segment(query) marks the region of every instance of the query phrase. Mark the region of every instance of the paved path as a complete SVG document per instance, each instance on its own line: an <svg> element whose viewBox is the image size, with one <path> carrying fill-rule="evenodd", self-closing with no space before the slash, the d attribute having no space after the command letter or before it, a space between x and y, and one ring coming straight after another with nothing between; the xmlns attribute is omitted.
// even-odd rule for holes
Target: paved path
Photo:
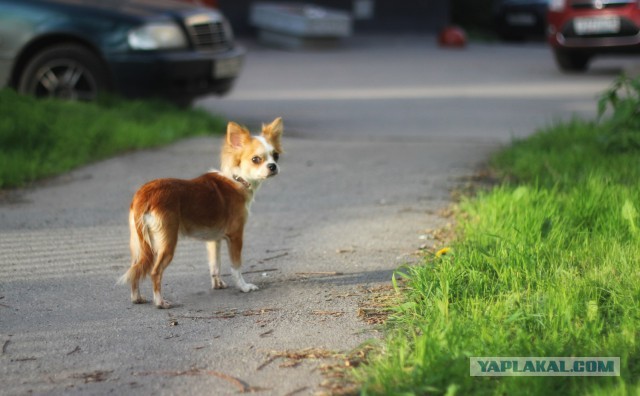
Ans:
<svg viewBox="0 0 640 396"><path fill-rule="evenodd" d="M235 394L243 386L234 377L251 386L264 388L261 394L312 394L320 389L319 361L305 361L295 367L282 367L283 358L264 365L272 351L297 350L312 347L343 351L379 334L355 315L369 288L388 283L393 268L416 259L412 254L423 243L425 230L444 223L435 213L449 202L449 190L474 171L498 146L556 118L566 118L571 113L594 114L594 95L607 86L621 66L632 67L631 61L601 61L585 76L564 76L556 72L548 50L541 45L518 47L474 45L462 52L436 49L430 37L357 38L343 48L329 51L291 52L263 49L251 44L245 72L234 94L224 99L204 99L198 105L254 128L278 115L284 117L285 133L281 175L267 182L258 194L246 235L245 260L246 279L261 288L247 295L232 289L210 291L205 249L201 243L183 239L165 277L164 296L181 306L161 311L150 305L130 305L127 288L114 284L128 266L127 211L131 195L144 181L158 177L190 177L217 165L218 138L189 139L165 148L129 154L82 168L29 189L0 194L0 375L3 394L47 393L52 394ZM149 296L148 280L141 289Z"/></svg>

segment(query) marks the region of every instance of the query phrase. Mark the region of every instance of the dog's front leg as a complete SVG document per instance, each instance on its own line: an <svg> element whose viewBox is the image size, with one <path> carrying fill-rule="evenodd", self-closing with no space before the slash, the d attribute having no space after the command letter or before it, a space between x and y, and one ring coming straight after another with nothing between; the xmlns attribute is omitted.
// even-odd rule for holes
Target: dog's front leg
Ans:
<svg viewBox="0 0 640 396"><path fill-rule="evenodd" d="M206 243L208 254L208 259L211 277L212 285L212 289L223 289L227 287L226 283L221 279L220 274L220 245L219 241L210 241Z"/></svg>
<svg viewBox="0 0 640 396"><path fill-rule="evenodd" d="M242 244L243 244L242 237L242 233L235 235L230 235L227 240L228 244L230 260L231 260L231 273L237 288L244 292L250 292L248 291L258 290L258 288L255 284L246 283L241 273L240 269L242 262L241 258Z"/></svg>

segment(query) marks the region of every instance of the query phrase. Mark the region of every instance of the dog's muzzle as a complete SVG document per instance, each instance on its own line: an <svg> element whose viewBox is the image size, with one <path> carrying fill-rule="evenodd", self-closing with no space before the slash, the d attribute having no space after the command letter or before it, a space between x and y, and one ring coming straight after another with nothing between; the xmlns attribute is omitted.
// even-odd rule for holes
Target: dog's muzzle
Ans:
<svg viewBox="0 0 640 396"><path fill-rule="evenodd" d="M271 177L277 175L279 171L278 168L278 166L274 163L271 163L267 164L267 169L269 170L269 174L268 177Z"/></svg>

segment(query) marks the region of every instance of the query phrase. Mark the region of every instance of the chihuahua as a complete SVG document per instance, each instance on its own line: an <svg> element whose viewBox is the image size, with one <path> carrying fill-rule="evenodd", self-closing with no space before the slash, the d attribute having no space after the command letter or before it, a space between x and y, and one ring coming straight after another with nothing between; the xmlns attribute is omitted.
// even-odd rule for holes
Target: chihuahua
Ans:
<svg viewBox="0 0 640 396"><path fill-rule="evenodd" d="M231 263L231 273L236 285L243 293L259 289L255 285L245 282L240 271L244 228L255 193L263 181L279 173L278 159L282 151L281 140L283 125L281 118L276 118L272 123L263 126L261 136L252 136L248 130L233 122L228 123L226 138L221 151L221 171L212 171L192 180L172 179L156 179L142 186L134 195L129 212L131 267L120 279L120 283L130 283L132 303L146 303L140 293L139 281L150 274L152 282L154 304L159 308L170 308L171 304L161 297L161 283L163 272L172 261L179 235L189 236L206 241L212 286L215 290L228 287L220 276L220 242L226 239Z"/></svg>

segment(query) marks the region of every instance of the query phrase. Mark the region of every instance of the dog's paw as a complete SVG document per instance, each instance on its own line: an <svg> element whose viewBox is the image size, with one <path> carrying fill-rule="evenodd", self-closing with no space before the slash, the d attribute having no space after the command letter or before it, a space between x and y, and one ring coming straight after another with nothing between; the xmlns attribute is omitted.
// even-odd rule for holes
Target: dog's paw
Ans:
<svg viewBox="0 0 640 396"><path fill-rule="evenodd" d="M240 290L245 293L252 291L259 290L259 289L256 285L248 283L243 284L245 285L240 286Z"/></svg>
<svg viewBox="0 0 640 396"><path fill-rule="evenodd" d="M218 277L213 277L212 280L212 288L215 289L223 289L227 288L227 284L221 279Z"/></svg>
<svg viewBox="0 0 640 396"><path fill-rule="evenodd" d="M164 299L154 299L154 303L157 308L160 309L168 309L172 307L172 304L166 300Z"/></svg>
<svg viewBox="0 0 640 396"><path fill-rule="evenodd" d="M148 301L144 298L140 296L136 296L138 297L132 297L131 302L134 304L146 304Z"/></svg>

